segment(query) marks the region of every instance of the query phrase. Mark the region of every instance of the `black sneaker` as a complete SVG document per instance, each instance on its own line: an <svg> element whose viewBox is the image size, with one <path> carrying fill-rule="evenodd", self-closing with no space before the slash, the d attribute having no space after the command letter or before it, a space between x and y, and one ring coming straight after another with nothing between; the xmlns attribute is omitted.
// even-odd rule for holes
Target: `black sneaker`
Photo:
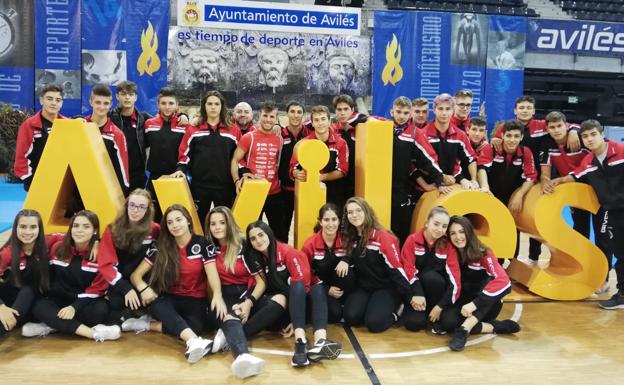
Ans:
<svg viewBox="0 0 624 385"><path fill-rule="evenodd" d="M493 327L495 334L511 334L519 332L521 329L520 325L516 322L509 319L501 321L495 320L488 321Z"/></svg>
<svg viewBox="0 0 624 385"><path fill-rule="evenodd" d="M292 366L297 367L301 367L308 366L310 362L309 361L307 355L307 344L300 339L297 339L294 348L294 353L291 362Z"/></svg>
<svg viewBox="0 0 624 385"><path fill-rule="evenodd" d="M620 293L616 293L608 300L600 302L599 305L602 308L608 310L613 310L617 309L624 308L624 296Z"/></svg>
<svg viewBox="0 0 624 385"><path fill-rule="evenodd" d="M462 327L455 328L455 330L452 338L449 343L449 347L451 350L459 352L464 350L468 338L469 332Z"/></svg>
<svg viewBox="0 0 624 385"><path fill-rule="evenodd" d="M436 322L432 324L431 332L434 334L439 335L446 335L447 333L439 322Z"/></svg>
<svg viewBox="0 0 624 385"><path fill-rule="evenodd" d="M308 350L307 356L310 361L316 362L322 359L334 360L339 356L342 350L342 347L340 343L325 339L320 339L312 348Z"/></svg>

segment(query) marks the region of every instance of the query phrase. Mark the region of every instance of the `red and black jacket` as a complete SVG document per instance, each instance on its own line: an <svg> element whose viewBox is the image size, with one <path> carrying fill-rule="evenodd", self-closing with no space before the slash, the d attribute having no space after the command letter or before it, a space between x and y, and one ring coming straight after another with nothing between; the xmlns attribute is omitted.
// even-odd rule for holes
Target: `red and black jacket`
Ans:
<svg viewBox="0 0 624 385"><path fill-rule="evenodd" d="M443 245L429 244L424 237L424 230L420 230L412 234L407 238L401 251L401 261L409 280L411 287L410 296L425 296L424 290L420 281L420 276L429 271L437 271L446 281L446 289L444 294L437 305L444 309L458 300L461 292L461 272L456 251L448 241L443 243Z"/></svg>
<svg viewBox="0 0 624 385"><path fill-rule="evenodd" d="M108 154L123 192L127 196L129 187L129 171L127 147L125 137L122 131L108 118L105 124L101 127L99 127ZM91 116L87 116L85 120L92 123Z"/></svg>
<svg viewBox="0 0 624 385"><path fill-rule="evenodd" d="M607 141L607 152L606 157L602 163L597 159L594 153L589 153L582 161L579 167L571 174L576 181L588 184L592 186L602 207L606 210L617 210L624 209L624 176L624 144L611 141Z"/></svg>
<svg viewBox="0 0 624 385"><path fill-rule="evenodd" d="M503 149L499 153L489 144L484 147L478 162L478 168L486 170L488 178L488 184L493 195L506 205L514 191L527 181L535 182L537 178L537 172L534 166L533 155L529 148L521 145L519 145L514 154L507 154Z"/></svg>
<svg viewBox="0 0 624 385"><path fill-rule="evenodd" d="M443 174L454 176L458 182L464 178L461 170L467 169L468 165L476 160L476 155L466 134L451 124L445 132L441 132L436 129L435 120L426 126L422 131L436 152L438 159L438 164Z"/></svg>
<svg viewBox="0 0 624 385"><path fill-rule="evenodd" d="M346 255L341 236L338 234L332 245L328 246L323 239L321 230L304 241L302 251L307 258L312 270L311 284L316 284L322 282L326 283L328 286L332 286L335 281L336 276L335 271L336 266Z"/></svg>
<svg viewBox="0 0 624 385"><path fill-rule="evenodd" d="M356 274L358 287L369 289L380 289L387 288L394 286L401 295L407 300L411 299L412 293L410 283L400 259L399 245L398 240L395 236L388 232L383 230L373 230L372 234L363 250L355 245L350 255L345 255L344 261L354 266L354 270Z"/></svg>
<svg viewBox="0 0 624 385"><path fill-rule="evenodd" d="M124 296L133 288L129 281L129 277L139 265L148 250L155 242L160 232L160 226L156 223L152 223L151 230L142 242L141 246L134 254L116 247L113 239L111 227L108 226L101 238L98 251L98 261L99 270L109 284L112 289L117 291Z"/></svg>
<svg viewBox="0 0 624 385"><path fill-rule="evenodd" d="M214 255L209 252L210 245L204 237L194 234L186 245L179 249L179 274L178 279L171 287L167 289L167 293L183 297L202 298L207 298L207 275L205 271L205 266L215 262ZM158 257L157 244L155 242L147 252L144 261L150 265L154 263Z"/></svg>
<svg viewBox="0 0 624 385"><path fill-rule="evenodd" d="M183 137L186 131L187 125L179 125L179 114L174 114L169 120L165 120L159 113L156 117L148 119L145 123L145 147L150 149L149 157L147 161L146 168L150 173L150 180L158 179L160 176L175 173L178 161L178 151Z"/></svg>
<svg viewBox="0 0 624 385"><path fill-rule="evenodd" d="M241 246L237 256L232 271L225 266L224 258L227 250L227 246L215 245L210 245L208 251L213 258L215 259L217 271L219 275L222 286L235 285L243 285L249 288L256 286L256 276L262 271L262 267L254 261L249 260L243 252L243 247Z"/></svg>
<svg viewBox="0 0 624 385"><path fill-rule="evenodd" d="M244 127L240 127L236 122L232 122L231 125L232 129L236 130L237 127L241 134L241 136L249 132L253 132L253 131L257 130L257 126L254 125L252 121L251 121Z"/></svg>
<svg viewBox="0 0 624 385"><path fill-rule="evenodd" d="M470 119L469 115L466 119L463 120L459 119L455 114L451 117L450 122L450 124L460 129L464 132L466 132L470 126Z"/></svg>
<svg viewBox="0 0 624 385"><path fill-rule="evenodd" d="M310 133L306 125L302 125L300 131L295 137L287 127L281 129L282 143L282 149L278 173L282 189L290 191L294 191L294 182L290 176L290 163L293 153L295 145L301 140L307 137Z"/></svg>
<svg viewBox="0 0 624 385"><path fill-rule="evenodd" d="M523 138L520 144L521 145L529 148L533 154L534 164L538 178L540 175L540 170L539 166L540 160L540 152L544 144L542 143L550 137L547 130L547 126L545 120L531 119L525 126L525 130ZM500 138L502 139L503 132L502 128L505 123L501 123L495 130L493 137Z"/></svg>
<svg viewBox="0 0 624 385"><path fill-rule="evenodd" d="M337 135L330 129L328 140L324 144L328 147L329 153L329 159L326 165L319 173L323 174L337 170L341 171L345 177L349 174L349 152L348 147L345 141ZM344 197L345 189L344 184L345 178L338 179L324 182L327 188L327 201L335 203L342 202ZM302 169L294 152L290 160L290 178L294 181L293 172L296 169ZM312 132L304 139L308 140L317 139L316 134Z"/></svg>
<svg viewBox="0 0 624 385"><path fill-rule="evenodd" d="M39 112L25 120L19 127L16 143L14 166L14 174L23 181L25 190L29 189L31 183L44 149L49 134L52 126L51 122L42 117L40 110ZM58 115L57 119L63 119L63 116Z"/></svg>
<svg viewBox="0 0 624 385"><path fill-rule="evenodd" d="M240 130L235 126L228 127L220 123L212 127L205 122L198 127L192 126L187 128L179 147L177 169L190 174L192 178L191 184L202 188L235 190L231 175L230 166L233 154L241 137Z"/></svg>
<svg viewBox="0 0 624 385"><path fill-rule="evenodd" d="M556 173L551 172L551 177L568 175L578 168L583 160L590 152L583 146L577 151L571 151L564 145L558 145L554 139L549 134L548 138L544 139L540 153L540 165L544 165L554 167Z"/></svg>
<svg viewBox="0 0 624 385"><path fill-rule="evenodd" d="M265 259L261 262L264 267L265 273L267 277L267 293L284 293L293 282L303 282L306 292L309 292L311 281L310 267L307 258L299 251L284 243L276 241L276 254L275 258L276 266L276 272L271 272L269 266L269 261Z"/></svg>
<svg viewBox="0 0 624 385"><path fill-rule="evenodd" d="M345 183L347 191L345 196L350 196L354 195L355 187L355 134L356 126L361 123L365 123L368 119L368 116L357 112L354 112L348 119L346 128L344 128L337 122L331 125L331 129L343 139L344 139L347 145L350 156L349 157L349 170L353 171L345 176Z"/></svg>
<svg viewBox="0 0 624 385"><path fill-rule="evenodd" d="M478 308L488 305L500 300L511 291L511 283L507 274L491 250L487 248L486 253L479 261L465 264L461 264L461 296L464 298L473 298L472 301Z"/></svg>
<svg viewBox="0 0 624 385"><path fill-rule="evenodd" d="M81 251L77 250L73 247L70 248L69 258L67 260L61 259L57 256L57 252L63 242L63 237L61 237L51 246L50 253L50 290L48 295L66 302L71 302L71 306L78 312L91 301L99 298L103 298L107 291L109 284L99 270L98 263L89 261L91 247Z"/></svg>

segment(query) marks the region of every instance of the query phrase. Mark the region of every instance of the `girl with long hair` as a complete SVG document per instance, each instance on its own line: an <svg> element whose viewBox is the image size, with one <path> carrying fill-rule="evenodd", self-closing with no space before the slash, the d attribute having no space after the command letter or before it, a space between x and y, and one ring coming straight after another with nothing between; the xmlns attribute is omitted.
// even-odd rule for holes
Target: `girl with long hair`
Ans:
<svg viewBox="0 0 624 385"><path fill-rule="evenodd" d="M247 322L258 299L262 297L266 287L263 277L260 273L262 267L253 261L249 261L242 249L245 243L243 233L235 221L229 208L222 206L217 206L210 211L206 217L205 232L210 243L209 251L215 259L217 271L220 279L218 290L213 290L213 297L218 296L225 302L227 313L223 319L219 320L220 328L215 336L212 351L217 352L223 350L228 345L235 359L231 367L234 374L241 379L261 373L264 369L265 361L249 354L247 339L243 327L243 322Z"/></svg>
<svg viewBox="0 0 624 385"><path fill-rule="evenodd" d="M318 221L314 228L315 234L309 237L304 243L302 251L307 257L312 270L312 284L321 283L327 295L328 323L339 323L342 318L344 300L355 287L356 283L355 274L352 267L344 261L345 251L340 230L340 220L341 212L336 204L327 203L319 209Z"/></svg>
<svg viewBox="0 0 624 385"><path fill-rule="evenodd" d="M411 294L406 302L403 317L404 325L408 330L417 331L425 328L429 321L432 325L432 331L436 334L446 334L439 321L441 312L457 300L460 290L460 273L456 253L447 241L445 236L449 221L449 214L443 206L435 206L428 214L424 228L408 236L401 252L401 258L412 287Z"/></svg>
<svg viewBox="0 0 624 385"><path fill-rule="evenodd" d="M293 367L301 367L309 365L310 361L308 354L305 330L306 318L306 294L310 292L310 268L306 257L299 251L284 243L278 241L272 230L265 222L257 221L250 224L246 230L247 241L250 245L250 256L262 265L266 274L268 303L277 303L280 308L266 306L266 302L249 323L253 327L259 329L256 320L260 320L261 312L269 312L275 321L279 318L284 309L288 307L295 339L294 353L291 362ZM321 325L319 316L318 324L313 325L315 330L319 330ZM326 306L325 308L325 325L326 323ZM264 327L271 325L264 323Z"/></svg>
<svg viewBox="0 0 624 385"><path fill-rule="evenodd" d="M205 238L194 233L191 215L183 205L175 204L167 209L163 215L160 234L157 243L148 250L145 258L131 275L130 280L139 293L143 306L147 307L151 316L127 319L122 325L123 330L136 332L153 331L172 335L185 341L187 348L185 355L189 363L196 363L211 350L213 341L199 337L206 324L207 292L207 282L214 293L219 290L219 280L214 257L208 253L208 243ZM219 319L223 318L226 312L224 301L214 296L210 307Z"/></svg>
<svg viewBox="0 0 624 385"><path fill-rule="evenodd" d="M117 339L121 336L119 326L104 326L109 314L109 303L104 297L108 288L108 284L100 272L97 264L89 259L93 247L98 238L99 230L99 220L96 214L88 210L81 210L72 216L67 233L50 247L50 288L44 297L38 299L33 306L32 315L43 324L27 323L22 327L22 335L27 337L44 336L53 331L58 331L100 341Z"/></svg>
<svg viewBox="0 0 624 385"><path fill-rule="evenodd" d="M26 319L37 296L47 292L50 284L48 247L55 239L50 237L46 239L40 214L34 210L25 209L18 212L14 220L10 236L6 243L0 249L0 337L4 335Z"/></svg>
<svg viewBox="0 0 624 385"><path fill-rule="evenodd" d="M394 235L383 228L379 222L373 210L365 200L359 197L353 197L348 199L345 205L342 223L342 232L346 253L344 261L349 264L353 264L357 282L357 288L345 299L344 312L344 320L347 325L357 325L364 324L370 332L381 332L387 330L398 319L396 313L401 301L401 297L407 298L411 292L410 285L400 260L398 239Z"/></svg>
<svg viewBox="0 0 624 385"><path fill-rule="evenodd" d="M200 221L204 221L212 203L216 206L232 206L236 193L235 188L230 172L230 165L233 154L241 137L240 129L236 126L230 124L225 99L222 94L217 91L210 91L201 99L200 110L200 121L198 126L189 127L186 131L179 148L177 171L169 176L183 179L188 174L191 178L191 193L197 204Z"/></svg>
<svg viewBox="0 0 624 385"><path fill-rule="evenodd" d="M450 350L459 351L464 349L469 334L487 333L508 334L520 331L520 324L510 319L501 321L495 320L502 308L503 303L502 299L511 291L510 279L491 250L484 245L478 238L470 221L462 216L454 216L449 219L448 237L458 253L461 267L461 295L456 303L443 311L441 317L442 326L449 332L453 332L453 336L449 343Z"/></svg>
<svg viewBox="0 0 624 385"><path fill-rule="evenodd" d="M146 189L134 189L126 199L123 208L112 223L105 230L99 245L98 264L101 273L109 284L110 288L107 295L111 305L111 322L120 324L131 315L131 311L141 308L141 302L136 290L129 282L130 276L142 260L148 250L158 237L160 226L153 222L154 210L151 194Z"/></svg>

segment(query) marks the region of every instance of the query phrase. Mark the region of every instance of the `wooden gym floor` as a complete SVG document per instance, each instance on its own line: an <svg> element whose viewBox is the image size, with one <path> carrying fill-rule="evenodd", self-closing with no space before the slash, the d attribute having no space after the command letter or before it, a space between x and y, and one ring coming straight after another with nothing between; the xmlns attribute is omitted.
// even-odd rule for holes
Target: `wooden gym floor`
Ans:
<svg viewBox="0 0 624 385"><path fill-rule="evenodd" d="M184 344L171 337L154 333L123 333L121 340L99 343L72 336L53 334L43 338L25 339L16 330L0 340L0 385L51 384L75 385L82 384L193 384L217 384L228 383L305 385L356 384L486 384L490 385L541 384L584 385L594 383L604 385L624 385L624 310L606 311L598 308L596 300L608 298L606 293L592 300L575 302L549 302L533 296L521 287L516 287L507 299L500 317L517 319L523 329L518 335L508 336L480 335L471 337L465 351L460 353L448 351L449 336L437 336L427 332L412 333L398 326L382 334L372 334L361 328L345 329L340 325L329 325L328 337L343 343L343 355L337 360L318 363L302 369L293 369L289 363L294 340L265 332L250 342L253 353L267 361L266 371L257 377L241 381L231 374L230 366L233 359L230 353L211 354L192 366L183 357ZM9 236L6 232L0 235L0 245Z"/></svg>

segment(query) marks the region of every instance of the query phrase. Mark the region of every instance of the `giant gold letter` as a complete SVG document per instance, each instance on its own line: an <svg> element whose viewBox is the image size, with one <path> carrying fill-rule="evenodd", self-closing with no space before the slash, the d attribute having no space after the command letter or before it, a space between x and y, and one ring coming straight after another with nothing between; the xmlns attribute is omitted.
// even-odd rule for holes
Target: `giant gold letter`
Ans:
<svg viewBox="0 0 624 385"><path fill-rule="evenodd" d="M167 208L174 204L180 204L188 210L191 216L195 233L203 235L203 222L206 218L200 219L198 216L194 201L189 188L186 178L161 178L152 181L162 213L164 214Z"/></svg>

